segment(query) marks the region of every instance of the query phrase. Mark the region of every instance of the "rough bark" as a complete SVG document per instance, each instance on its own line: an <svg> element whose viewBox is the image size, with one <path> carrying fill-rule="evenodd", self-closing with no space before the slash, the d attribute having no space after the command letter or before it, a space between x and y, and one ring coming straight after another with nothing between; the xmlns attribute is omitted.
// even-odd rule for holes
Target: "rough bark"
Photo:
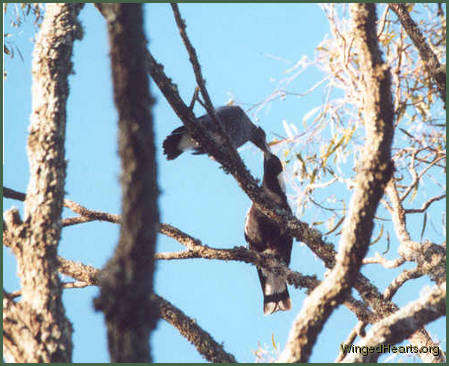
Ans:
<svg viewBox="0 0 449 366"><path fill-rule="evenodd" d="M403 207L393 178L387 186L386 190L391 202L389 209L391 213L395 232L400 244L398 250L399 255L406 260L416 262L423 273L428 274L431 279L437 283L445 282L446 276L446 248L442 246L427 241L423 243L419 243L412 240L407 229L406 220L406 212Z"/></svg>
<svg viewBox="0 0 449 366"><path fill-rule="evenodd" d="M446 314L446 282L442 282L426 294L417 300L410 303L388 317L376 323L357 346L362 347L373 347L374 350L377 346L397 344L406 339L418 328ZM365 356L361 353L350 353L344 360L344 362L376 362L381 353L377 352L370 352Z"/></svg>
<svg viewBox="0 0 449 366"><path fill-rule="evenodd" d="M277 219L281 224L285 225L289 228L291 233L300 240L305 242L325 263L327 268L332 268L335 263L335 252L332 245L325 242L319 232L298 221L295 217L290 217L278 209L267 200L265 203L271 212L271 217ZM375 286L373 286L367 278L359 274L356 281L356 287L365 301L370 304L379 316L386 316L398 308L392 302L384 300ZM170 94L176 97L177 94L176 87L163 73L163 67L155 62L152 57L154 68L149 71L157 77L160 76L160 87L170 101ZM244 189L252 199L260 203L264 204L264 198L260 193L257 186L253 186L246 178L244 173L238 171L234 175ZM420 333L419 337L420 341L426 343L431 341L428 335L424 330L420 330L416 334ZM76 223L77 219L86 219L84 218L74 218L73 223ZM177 101L181 103L181 112L182 110L182 102L179 97ZM178 113L180 109L174 109ZM228 166L233 165L229 162Z"/></svg>
<svg viewBox="0 0 449 366"><path fill-rule="evenodd" d="M389 7L395 12L399 19L401 24L418 50L420 56L430 76L435 83L440 94L440 95L445 107L446 103L446 72L445 67L441 65L437 57L428 44L422 33L410 15L405 4L399 3L389 4Z"/></svg>
<svg viewBox="0 0 449 366"><path fill-rule="evenodd" d="M358 164L358 172L348 214L345 220L335 265L331 272L306 300L292 327L287 344L279 359L282 362L307 362L320 331L335 308L345 299L358 275L362 261L368 249L372 232L374 215L387 183L392 175L391 146L393 135L393 106L391 92L390 72L388 66L383 62L377 41L375 4L357 4L352 6L351 11L355 27L354 31L361 68L364 79L363 87L365 96L364 117L366 132L366 140L363 153Z"/></svg>
<svg viewBox="0 0 449 366"><path fill-rule="evenodd" d="M141 4L101 4L106 16L109 38L111 63L114 92L114 100L119 114L119 154L121 159L122 219L119 243L112 258L107 263L100 278L100 295L95 301L96 309L104 312L107 328L109 351L112 362L151 362L149 336L157 321L157 310L148 300L153 290L154 255L159 218L157 203L158 191L156 179L156 168L153 123L150 107L153 103L149 90L149 84L144 65L144 55L146 41L143 30L143 10Z"/></svg>
<svg viewBox="0 0 449 366"><path fill-rule="evenodd" d="M25 217L22 223L17 211L10 214L7 227L13 237L13 250L17 260L22 296L20 302L6 299L4 303L4 347L5 357L14 362L70 362L72 353L71 324L66 317L62 301L62 289L57 270L57 250L62 226L61 217L64 195L65 171L64 148L66 116L66 104L69 92L68 77L72 71L71 58L74 40L82 37L82 30L77 18L82 6L81 4L48 4L34 50L32 65L32 111L27 148L30 166L30 176L25 203Z"/></svg>
<svg viewBox="0 0 449 366"><path fill-rule="evenodd" d="M211 335L197 324L195 320L189 317L178 308L160 296L154 294L153 299L153 303L157 308L161 317L177 329L183 337L195 346L198 351L206 360L216 363L235 363L236 361L233 355L226 352L221 344L215 341ZM98 285L99 270L94 267L71 261L60 257L59 262L60 266L59 269L61 273L72 277L89 285ZM147 301L149 307L151 301Z"/></svg>
<svg viewBox="0 0 449 366"><path fill-rule="evenodd" d="M306 289L308 293L314 288L319 285L320 281L314 276L303 275L296 271L291 270L271 255L258 253L241 246L228 249L219 249L213 248L204 244L199 240L176 228L171 225L161 223L159 226L159 232L177 241L181 244L185 246L188 250L171 253L155 253L155 260L174 260L200 258L213 260L238 261L258 266L274 273L278 276L284 277L288 283L298 289ZM63 221L63 226L67 226L97 220L119 224L121 221L120 215L116 215L103 212L90 210L72 201L65 199L64 206L83 216L65 219ZM348 296L344 302L345 306L356 315L359 320L372 323L379 320L379 316L369 310L367 304L352 297ZM4 187L5 197L21 200L24 200L25 195L23 193ZM10 246L9 236L5 236L4 245ZM90 279L82 280L83 281L89 283Z"/></svg>

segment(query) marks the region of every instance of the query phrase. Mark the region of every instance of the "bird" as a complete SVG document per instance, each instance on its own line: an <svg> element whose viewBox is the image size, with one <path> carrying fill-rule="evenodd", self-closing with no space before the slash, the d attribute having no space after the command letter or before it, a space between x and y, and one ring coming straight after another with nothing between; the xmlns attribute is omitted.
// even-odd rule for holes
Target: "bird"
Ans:
<svg viewBox="0 0 449 366"><path fill-rule="evenodd" d="M253 143L264 152L269 150L266 140L266 135L263 129L253 124L241 107L233 105L218 107L215 111L221 121L225 131L229 136L234 147L237 148L249 141ZM185 151L193 149L193 155L205 154L205 152L198 143L193 139L184 126L180 126L172 131L166 138L163 143L163 151L169 161L175 159ZM220 137L215 123L207 113L196 120L211 132L213 138L218 142Z"/></svg>
<svg viewBox="0 0 449 366"><path fill-rule="evenodd" d="M261 253L272 254L282 263L288 266L290 263L293 239L289 234L286 229L263 214L253 202L248 212L246 218L244 231L245 239L249 245L249 248ZM291 309L291 300L289 295L286 281L279 278L274 274L262 268L257 269L263 295L263 311L266 316L277 311L286 311ZM264 172L262 186L263 191L275 202L281 207L291 213L291 209L286 198L284 182L282 176L283 171L282 164L278 157L270 152L264 153Z"/></svg>

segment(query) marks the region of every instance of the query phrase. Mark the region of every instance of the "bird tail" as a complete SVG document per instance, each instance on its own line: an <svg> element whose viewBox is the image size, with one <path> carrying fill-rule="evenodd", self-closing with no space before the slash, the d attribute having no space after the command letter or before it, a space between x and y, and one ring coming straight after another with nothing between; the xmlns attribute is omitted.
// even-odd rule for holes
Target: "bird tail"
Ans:
<svg viewBox="0 0 449 366"><path fill-rule="evenodd" d="M172 131L170 135L167 136L163 143L163 149L164 153L167 157L168 160L172 160L176 158L183 153L185 149L181 145L181 141L184 137L185 127L181 126Z"/></svg>
<svg viewBox="0 0 449 366"><path fill-rule="evenodd" d="M269 272L262 269L258 269L258 273L264 297L264 306L263 308L265 316L271 314L277 311L286 311L291 309L291 300L288 292L287 285L285 281L280 279L274 274Z"/></svg>

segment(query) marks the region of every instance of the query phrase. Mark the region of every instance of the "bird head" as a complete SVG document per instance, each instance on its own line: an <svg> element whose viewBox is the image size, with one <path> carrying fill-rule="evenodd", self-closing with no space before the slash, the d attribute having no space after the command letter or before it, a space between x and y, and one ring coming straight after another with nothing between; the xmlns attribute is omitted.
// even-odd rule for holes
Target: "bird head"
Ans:
<svg viewBox="0 0 449 366"><path fill-rule="evenodd" d="M260 149L265 153L263 154L271 154L270 148L269 147L266 141L266 135L264 130L260 127L254 127L253 132L250 140Z"/></svg>
<svg viewBox="0 0 449 366"><path fill-rule="evenodd" d="M281 162L279 158L275 155L270 152L264 154L264 176L263 180L265 185L272 190L280 192L279 190L285 193L285 184L283 178L283 167Z"/></svg>

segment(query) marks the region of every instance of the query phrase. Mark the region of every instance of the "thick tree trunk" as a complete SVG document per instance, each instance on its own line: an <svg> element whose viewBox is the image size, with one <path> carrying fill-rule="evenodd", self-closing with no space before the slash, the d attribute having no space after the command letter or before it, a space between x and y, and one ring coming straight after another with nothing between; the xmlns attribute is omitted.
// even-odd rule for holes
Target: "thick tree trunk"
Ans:
<svg viewBox="0 0 449 366"><path fill-rule="evenodd" d="M25 203L25 220L21 222L17 211L11 213L8 228L13 244L12 248L17 258L22 297L20 303L6 298L4 302L4 341L5 359L16 362L70 362L72 351L72 326L66 317L62 301L62 289L58 274L57 248L62 227L61 218L64 196L65 168L64 148L66 116L66 104L69 92L68 77L72 71L71 58L74 40L81 37L82 32L76 16L83 6L79 4L48 4L35 47L32 66L33 79L32 92L32 110L28 148L28 153L30 164L30 178Z"/></svg>

